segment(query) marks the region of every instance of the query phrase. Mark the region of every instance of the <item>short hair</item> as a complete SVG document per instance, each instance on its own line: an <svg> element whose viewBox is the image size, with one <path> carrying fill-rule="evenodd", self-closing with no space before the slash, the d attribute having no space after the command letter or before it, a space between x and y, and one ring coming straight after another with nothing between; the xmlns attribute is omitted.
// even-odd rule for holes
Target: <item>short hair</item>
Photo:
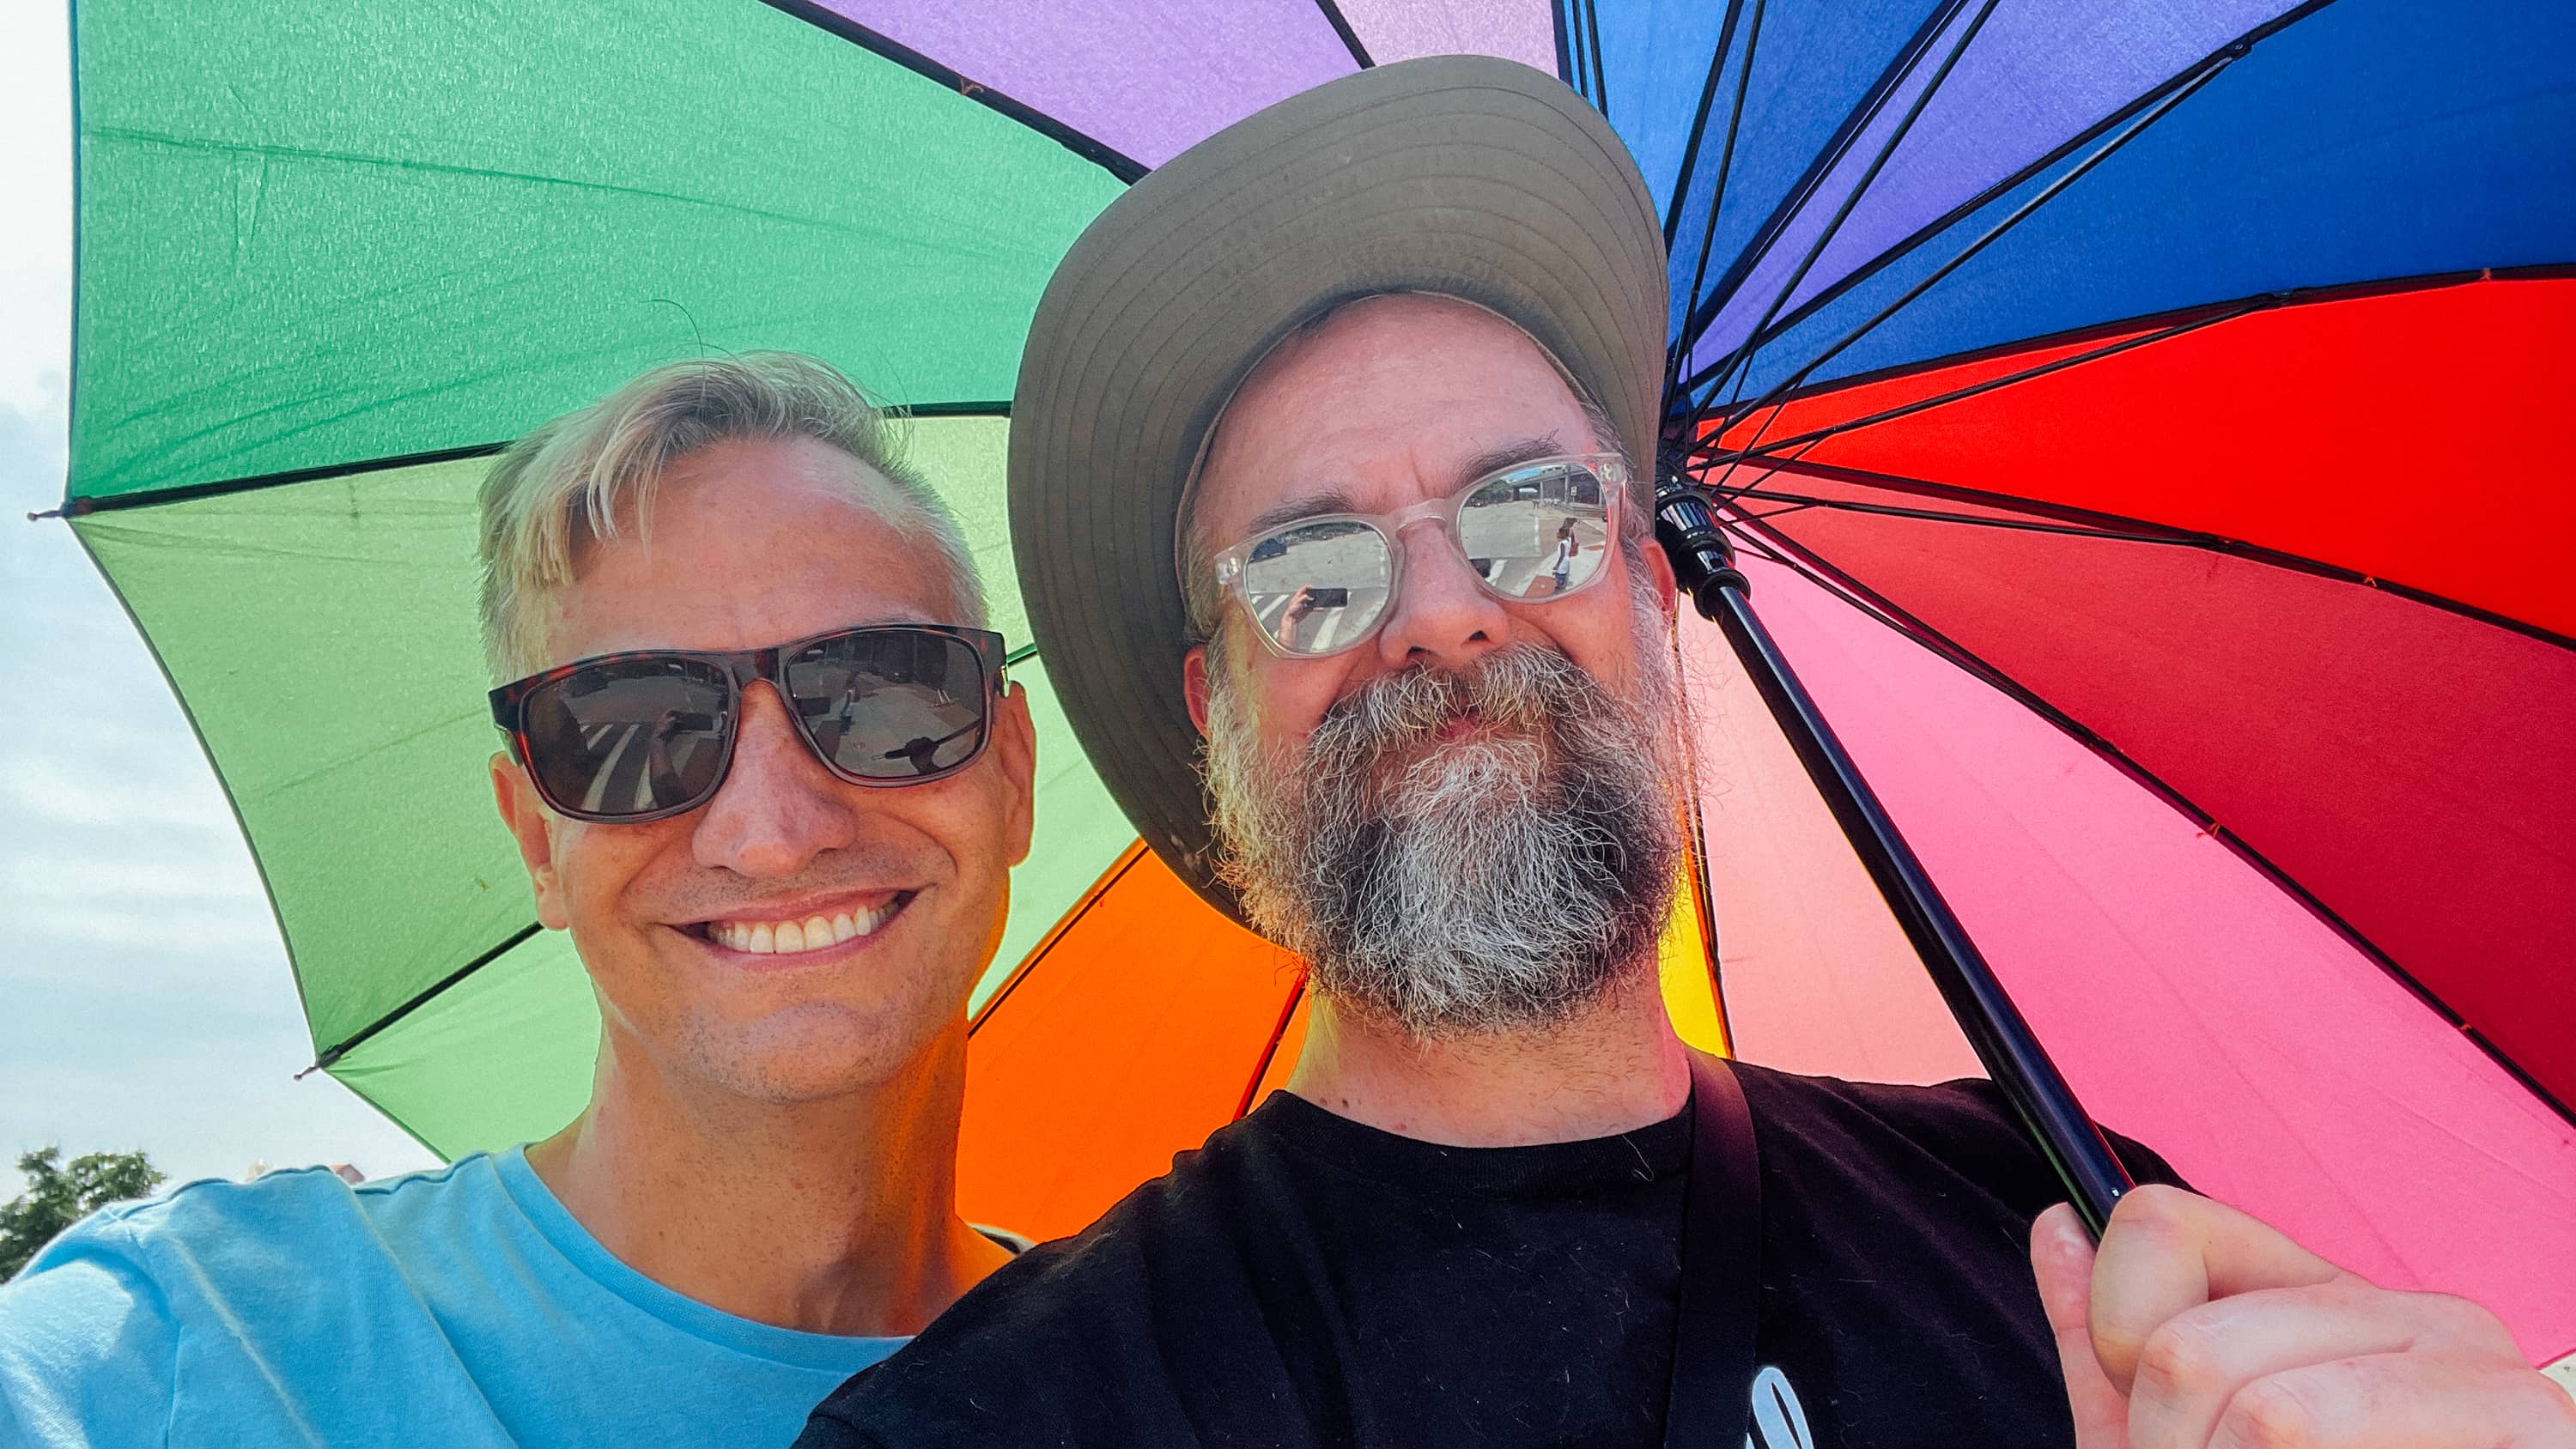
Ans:
<svg viewBox="0 0 2576 1449"><path fill-rule="evenodd" d="M630 519L639 537L648 536L650 502L661 476L682 458L724 441L812 439L834 447L883 476L916 517L896 522L934 547L952 583L952 623L983 627L986 613L980 577L953 513L902 453L892 418L838 371L818 359L791 352L765 351L669 364L644 372L598 403L547 422L505 449L489 472L480 491L481 626L488 668L496 685L547 667L536 603L576 581L576 555L589 542L618 536L621 516Z"/></svg>
<svg viewBox="0 0 2576 1449"><path fill-rule="evenodd" d="M1231 405L1230 397L1212 423L1182 489L1180 515L1175 521L1187 637L1192 644L1215 644L1223 597L1213 578L1212 551L1194 528L1197 484L1217 428ZM1616 423L1580 380L1550 349L1529 338L1571 393L1586 420L1597 451L1618 454L1632 471L1640 466L1621 441ZM1295 322L1246 374L1247 378L1281 348L1322 330L1336 315L1356 303L1394 295L1423 295L1451 301L1466 301L1443 293L1372 291L1333 300ZM1642 566L1644 544L1651 535L1652 515L1623 501L1621 548L1632 564ZM1527 329L1505 316L1501 319L1529 337Z"/></svg>

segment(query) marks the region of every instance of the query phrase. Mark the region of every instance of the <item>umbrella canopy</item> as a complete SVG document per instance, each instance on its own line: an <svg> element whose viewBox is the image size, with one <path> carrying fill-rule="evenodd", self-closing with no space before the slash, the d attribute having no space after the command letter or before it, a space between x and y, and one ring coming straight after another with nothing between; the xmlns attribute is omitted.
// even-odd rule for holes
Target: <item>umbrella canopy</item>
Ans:
<svg viewBox="0 0 2576 1449"><path fill-rule="evenodd" d="M520 432L673 357L772 346L815 352L913 412L913 455L959 507L1040 722L1039 837L976 1010L961 1188L971 1212L1041 1233L1070 1230L1278 1082L1304 1026L1296 964L1202 906L1136 842L1073 745L1011 588L1000 462L1021 334L1055 258L1126 181L1258 106L1362 65L1447 50L1498 52L1566 75L1622 131L1666 215L1673 278L1672 457L1728 497L1765 621L2092 1110L2162 1149L2187 1175L2383 1282L2464 1291L2495 1306L2538 1361L2576 1338L2576 592L2563 561L2576 533L2564 399L2576 329L2576 24L2564 7L2385 0L1727 0L1723 4L1398 0L568 1L540 6L85 3L76 10L79 215L70 516L179 690L256 851L325 1068L448 1155L550 1132L585 1099L598 1017L566 941L537 930L524 877L488 802L471 537L482 459ZM1714 631L1687 620L1677 639L1693 704L1700 846L1665 953L1666 993L1689 1039L1794 1069L1923 1081L1976 1069L1900 932Z"/></svg>

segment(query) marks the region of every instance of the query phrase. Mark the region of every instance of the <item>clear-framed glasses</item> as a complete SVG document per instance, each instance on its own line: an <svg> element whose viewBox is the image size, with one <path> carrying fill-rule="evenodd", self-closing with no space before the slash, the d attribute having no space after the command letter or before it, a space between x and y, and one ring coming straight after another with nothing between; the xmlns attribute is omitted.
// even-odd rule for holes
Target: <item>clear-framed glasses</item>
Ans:
<svg viewBox="0 0 2576 1449"><path fill-rule="evenodd" d="M1216 582L1242 604L1266 643L1283 656L1317 659L1367 643L1388 616L1402 578L1401 532L1423 522L1436 522L1487 593L1513 603L1544 603L1578 592L1602 577L1617 530L1620 498L1629 484L1626 463L1615 452L1544 457L1488 473L1448 496L1384 514L1336 513L1296 519L1224 549L1213 560Z"/></svg>

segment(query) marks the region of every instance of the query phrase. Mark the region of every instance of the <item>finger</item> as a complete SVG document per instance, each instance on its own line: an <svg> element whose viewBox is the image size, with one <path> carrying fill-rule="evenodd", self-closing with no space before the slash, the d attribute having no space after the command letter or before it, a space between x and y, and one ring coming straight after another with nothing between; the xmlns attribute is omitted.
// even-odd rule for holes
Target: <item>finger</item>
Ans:
<svg viewBox="0 0 2576 1449"><path fill-rule="evenodd" d="M2126 1431L2128 1406L2106 1376L2094 1350L2089 1325L2089 1301L2095 1249L2073 1207L2062 1203L2043 1212L2033 1224L2031 1244L2032 1264L2046 1318L2056 1343L2075 1428L2077 1449L2121 1449Z"/></svg>
<svg viewBox="0 0 2576 1449"><path fill-rule="evenodd" d="M2260 1379L2238 1391L2208 1442L2209 1449L2274 1449L2295 1445L2331 1446L2335 1449L2568 1449L2576 1444L2576 1402L2537 1370L2480 1357L2412 1353L2365 1357L2308 1366Z"/></svg>
<svg viewBox="0 0 2576 1449"><path fill-rule="evenodd" d="M2150 1184L2133 1190L2119 1201L2098 1249L2091 1283L2090 1324L2095 1351L2115 1388L2128 1394L2147 1338L2169 1320L2212 1299L2256 1290L2319 1285L2344 1277L2342 1271L2251 1216L2179 1189Z"/></svg>
<svg viewBox="0 0 2576 1449"><path fill-rule="evenodd" d="M2491 1314L2466 1301L2446 1296L2382 1290L2348 1274L2331 1283L2295 1289L2268 1289L2222 1298L2175 1316L2150 1334L2138 1359L2129 1399L2129 1449L2201 1449L2245 1387L2273 1375L2317 1365L2398 1353L2465 1355L2495 1363L2516 1363L2513 1341Z"/></svg>

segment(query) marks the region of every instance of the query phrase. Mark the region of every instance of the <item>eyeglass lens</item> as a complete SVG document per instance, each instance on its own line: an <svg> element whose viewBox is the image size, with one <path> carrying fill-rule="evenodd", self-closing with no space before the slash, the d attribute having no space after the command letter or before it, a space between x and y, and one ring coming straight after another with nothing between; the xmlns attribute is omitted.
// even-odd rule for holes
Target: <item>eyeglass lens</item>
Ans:
<svg viewBox="0 0 2576 1449"><path fill-rule="evenodd" d="M723 667L699 659L642 657L598 663L538 689L526 697L522 718L532 768L545 797L571 812L606 817L643 815L703 803L722 775L736 726L731 678ZM972 642L950 635L899 629L844 634L816 642L785 662L787 695L803 734L825 764L846 779L891 782L922 779L954 769L980 752L988 724L983 658Z"/></svg>
<svg viewBox="0 0 2576 1449"><path fill-rule="evenodd" d="M787 690L805 730L823 760L849 778L884 781L914 779L945 772L969 760L981 749L988 716L982 657L970 642L951 635L901 630L843 635L816 643L786 663Z"/></svg>
<svg viewBox="0 0 2576 1449"><path fill-rule="evenodd" d="M561 808L583 814L605 816L634 815L675 808L711 791L726 761L732 729L732 680L722 667L700 660L641 657L592 665L531 692L523 705L522 722L531 768L544 795Z"/></svg>
<svg viewBox="0 0 2576 1449"><path fill-rule="evenodd" d="M1580 588L1598 574L1607 558L1609 523L1603 481L1591 468L1578 463L1561 463L1507 472L1463 498L1457 516L1456 542L1488 591L1510 600L1539 601ZM1281 648L1294 654L1326 654L1356 642L1376 626L1390 601L1394 545L1377 526L1348 518L1290 524L1259 539L1249 548L1241 578L1245 596L1255 620Z"/></svg>

